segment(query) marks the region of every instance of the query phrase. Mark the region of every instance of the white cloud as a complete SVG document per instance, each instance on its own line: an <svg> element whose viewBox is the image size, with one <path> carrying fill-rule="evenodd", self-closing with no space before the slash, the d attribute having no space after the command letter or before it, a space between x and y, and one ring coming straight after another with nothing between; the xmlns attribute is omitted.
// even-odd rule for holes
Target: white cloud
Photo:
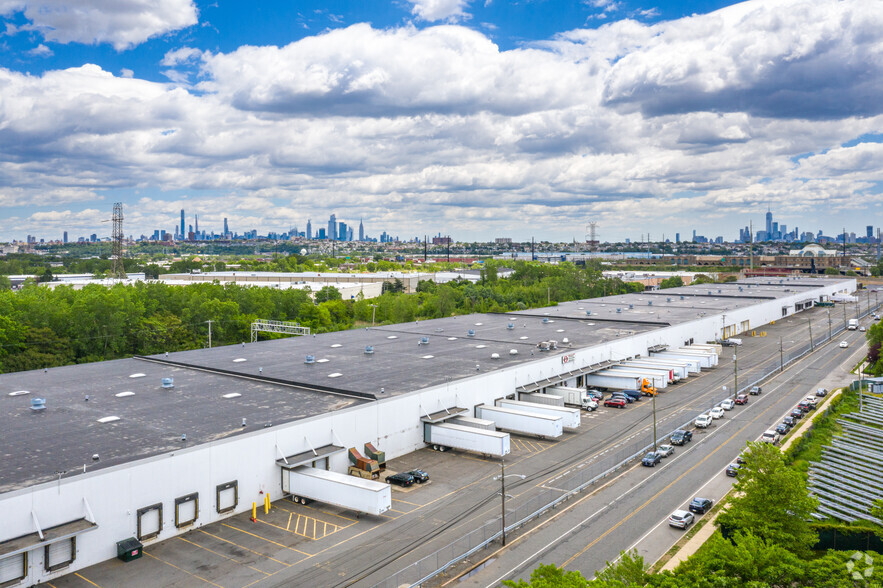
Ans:
<svg viewBox="0 0 883 588"><path fill-rule="evenodd" d="M52 50L44 44L41 44L27 52L31 55L37 57L50 57L54 54Z"/></svg>
<svg viewBox="0 0 883 588"><path fill-rule="evenodd" d="M412 14L416 15L419 19L432 22L437 21L455 22L466 19L470 16L464 11L468 4L468 0L408 0L412 5Z"/></svg>
<svg viewBox="0 0 883 588"><path fill-rule="evenodd" d="M197 10L193 0L0 0L0 16L22 11L29 24L17 30L29 29L39 31L46 40L62 43L74 42L88 44L111 43L117 51L121 51L142 43L152 37L191 26L197 23Z"/></svg>
<svg viewBox="0 0 883 588"><path fill-rule="evenodd" d="M629 19L588 31L572 31L542 45L503 51L479 31L450 25L379 30L362 23L278 47L245 47L218 55L187 47L171 50L162 60L181 84L199 67L200 91L111 74L92 64L33 76L0 69L0 207L34 206L36 215L3 229L38 233L39 221L60 223L67 210L109 208L109 204L91 205L95 193L111 203L124 190L149 190L150 197L125 197L127 234L173 229L180 206L200 214L200 224L218 230L225 215L237 229L286 229L278 224L319 225L332 210L345 221L363 217L372 235L378 227L405 236L449 230L459 237L491 237L504 231L515 237L581 238L587 217L600 221L602 239L613 239L655 228L685 233L691 225L741 226L771 199L778 214L808 215L827 209L861 215L880 200L873 187L883 181L883 146L855 139L883 129L883 114L867 93L881 84L879 35L872 35L878 14L859 0L771 3L756 1L707 15L648 26ZM808 67L837 58L857 79L841 79L836 106L824 97L833 87L831 68L810 76ZM793 97L792 109L773 107L785 96Z"/></svg>

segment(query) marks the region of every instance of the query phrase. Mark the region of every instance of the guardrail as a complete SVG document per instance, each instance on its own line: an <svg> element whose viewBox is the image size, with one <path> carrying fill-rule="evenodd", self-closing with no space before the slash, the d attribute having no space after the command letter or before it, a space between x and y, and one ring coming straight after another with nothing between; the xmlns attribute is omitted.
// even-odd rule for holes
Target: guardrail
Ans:
<svg viewBox="0 0 883 588"><path fill-rule="evenodd" d="M636 460L652 448L654 444L639 445L635 443L619 450L615 454L584 466L573 466L575 472L562 474L568 477L555 481L556 486L541 486L544 491L531 497L524 503L506 510L507 519L517 521L505 527L507 534L551 510ZM488 547L502 537L501 517L498 516L480 527L376 584L371 588L399 588L403 586L416 587L443 573L461 561ZM816 347L832 340L846 329L845 323L835 329L831 326L830 331L790 353L788 359L769 362L774 367L732 393L728 393L713 401L710 406L717 406L724 400L763 382L813 351ZM674 431L691 425L695 418L708 409L698 411L688 420L657 439L657 443L668 438ZM863 318L880 308L879 304L858 317Z"/></svg>

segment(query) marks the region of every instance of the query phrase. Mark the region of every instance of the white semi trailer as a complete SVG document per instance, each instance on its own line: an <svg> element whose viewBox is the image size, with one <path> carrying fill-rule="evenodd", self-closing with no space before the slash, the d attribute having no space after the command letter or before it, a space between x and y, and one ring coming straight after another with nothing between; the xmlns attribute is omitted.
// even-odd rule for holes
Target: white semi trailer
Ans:
<svg viewBox="0 0 883 588"><path fill-rule="evenodd" d="M446 422L450 424L454 424L462 426L481 429L491 431L496 431L495 423L492 421L461 415L453 418Z"/></svg>
<svg viewBox="0 0 883 588"><path fill-rule="evenodd" d="M498 428L510 431L540 436L546 438L557 438L563 434L563 416L553 417L525 411L487 405L481 405L475 408L479 418L493 420Z"/></svg>
<svg viewBox="0 0 883 588"><path fill-rule="evenodd" d="M510 400L505 398L496 401L497 407L510 408L516 410L520 410L536 414L563 418L562 425L565 428L578 428L580 424L581 410L576 408L568 408L561 406L554 406L529 402Z"/></svg>
<svg viewBox="0 0 883 588"><path fill-rule="evenodd" d="M705 349L699 348L692 346L685 346L678 349L679 352L686 352L698 354L702 354L706 355L710 358L711 362L711 367L715 367L718 363L719 355L712 351Z"/></svg>
<svg viewBox="0 0 883 588"><path fill-rule="evenodd" d="M677 383L680 379L680 376L673 371L670 367L657 364L647 364L643 362L635 360L623 364L623 367L631 369L648 370L653 370L663 375L669 384Z"/></svg>
<svg viewBox="0 0 883 588"><path fill-rule="evenodd" d="M603 375L612 374L624 374L647 380L650 384L658 390L666 388L668 384L667 378L660 373L649 370L643 370L639 368L628 369L620 366L612 366L598 373ZM633 389L641 390L641 385L639 381L638 386Z"/></svg>
<svg viewBox="0 0 883 588"><path fill-rule="evenodd" d="M644 358L634 360L635 365L646 367L650 367L657 366L662 368L671 370L677 381L687 379L689 375L688 365L682 362L678 362L671 360L661 360L650 357Z"/></svg>
<svg viewBox="0 0 883 588"><path fill-rule="evenodd" d="M521 400L527 402L563 407L565 404L565 398L561 395L552 393L548 394L544 393L535 393L537 392L524 395L522 395Z"/></svg>
<svg viewBox="0 0 883 588"><path fill-rule="evenodd" d="M565 405L578 406L585 409L589 408L588 403L593 400L588 394L586 389L562 386L555 386L548 389L554 395L563 397Z"/></svg>
<svg viewBox="0 0 883 588"><path fill-rule="evenodd" d="M675 352L663 351L665 352L652 353L650 357L653 359L657 359L665 361L672 361L685 363L687 365L689 373L701 373L702 361L697 357L685 354L679 354Z"/></svg>
<svg viewBox="0 0 883 588"><path fill-rule="evenodd" d="M442 451L452 448L501 457L510 453L510 437L508 433L457 424L452 423L424 424L424 442L434 449Z"/></svg>
<svg viewBox="0 0 883 588"><path fill-rule="evenodd" d="M306 504L311 501L317 501L368 514L379 515L391 509L391 494L390 485L340 473L303 466L288 470L283 470L282 485L283 491L291 495L293 501Z"/></svg>
<svg viewBox="0 0 883 588"><path fill-rule="evenodd" d="M586 386L594 388L619 389L634 389L641 390L642 378L635 375L620 374L607 372L593 372L595 373L586 374L584 380Z"/></svg>

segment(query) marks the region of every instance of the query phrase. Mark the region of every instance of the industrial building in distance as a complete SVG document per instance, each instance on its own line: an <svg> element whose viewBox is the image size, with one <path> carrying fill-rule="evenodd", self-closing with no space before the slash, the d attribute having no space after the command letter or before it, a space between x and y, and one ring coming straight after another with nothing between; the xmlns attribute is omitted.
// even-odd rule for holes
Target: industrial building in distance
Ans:
<svg viewBox="0 0 883 588"><path fill-rule="evenodd" d="M376 514L387 508L383 484L346 475L349 448L371 444L393 459L433 443L435 433L479 439L484 453L503 456L508 452L508 433L464 426L477 417L488 421L500 400L559 386L577 387L615 363L732 337L856 290L853 278L791 278L753 278L733 283L700 285L570 302L551 307L500 314L476 314L317 335L0 375L0 429L4 435L0 473L0 586L32 585L117 556L118 542L131 538L142 544L156 542L250 509L257 497L309 496L308 483L343 488L351 486L367 498L351 509ZM558 419L527 411L527 418L559 428Z"/></svg>

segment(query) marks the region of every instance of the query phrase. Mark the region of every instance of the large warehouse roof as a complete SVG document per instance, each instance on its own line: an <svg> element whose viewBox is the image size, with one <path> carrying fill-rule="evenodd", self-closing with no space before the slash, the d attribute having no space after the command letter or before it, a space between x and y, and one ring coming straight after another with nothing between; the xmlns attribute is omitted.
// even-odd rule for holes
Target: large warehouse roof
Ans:
<svg viewBox="0 0 883 588"><path fill-rule="evenodd" d="M0 493L54 479L58 472L83 468L105 467L224 438L269 425L282 424L528 362L578 348L584 348L751 305L840 281L812 279L780 281L776 278L729 284L706 285L564 303L554 307L503 314L478 314L225 347L0 375L0 429L3 433ZM538 342L556 339L560 348L546 353L537 350ZM46 398L46 410L31 411L32 398ZM171 376L175 388L163 389L161 380Z"/></svg>

